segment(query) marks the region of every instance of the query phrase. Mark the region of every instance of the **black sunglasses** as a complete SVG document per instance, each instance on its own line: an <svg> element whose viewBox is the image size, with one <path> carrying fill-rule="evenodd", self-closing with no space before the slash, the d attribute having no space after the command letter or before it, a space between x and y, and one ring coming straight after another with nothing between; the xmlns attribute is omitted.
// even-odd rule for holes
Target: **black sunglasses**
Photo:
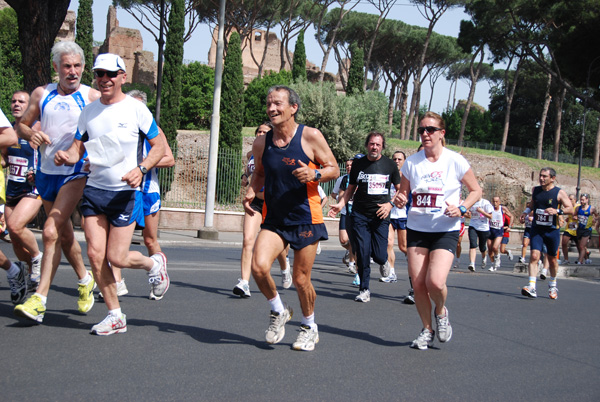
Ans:
<svg viewBox="0 0 600 402"><path fill-rule="evenodd" d="M110 71L100 70L96 70L95 69L94 74L97 78L101 78L104 77L105 73L109 78L114 78L118 76L121 72L120 70L118 71Z"/></svg>
<svg viewBox="0 0 600 402"><path fill-rule="evenodd" d="M422 133L426 132L429 134L434 133L434 132L443 130L444 129L432 126L428 126L426 127L419 127L418 126L417 131L419 134L424 134Z"/></svg>

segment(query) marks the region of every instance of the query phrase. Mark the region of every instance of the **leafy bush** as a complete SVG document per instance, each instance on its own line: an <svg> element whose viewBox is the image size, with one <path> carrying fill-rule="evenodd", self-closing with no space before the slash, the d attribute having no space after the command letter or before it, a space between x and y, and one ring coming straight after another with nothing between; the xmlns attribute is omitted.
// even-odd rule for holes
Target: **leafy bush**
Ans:
<svg viewBox="0 0 600 402"><path fill-rule="evenodd" d="M364 151L364 141L367 134L371 131L387 132L387 97L382 93L369 91L361 95L349 96L337 95L334 83L319 83L299 82L290 86L299 94L301 101L301 106L296 120L311 127L319 129L325 137L337 160L342 161L355 154Z"/></svg>

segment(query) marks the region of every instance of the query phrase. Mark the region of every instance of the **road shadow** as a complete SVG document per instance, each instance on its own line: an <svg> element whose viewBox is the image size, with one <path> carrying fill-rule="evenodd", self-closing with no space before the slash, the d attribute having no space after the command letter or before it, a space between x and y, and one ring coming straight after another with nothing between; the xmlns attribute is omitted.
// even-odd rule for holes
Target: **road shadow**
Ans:
<svg viewBox="0 0 600 402"><path fill-rule="evenodd" d="M209 344L244 344L253 346L259 349L268 350L274 349L271 345L267 344L264 340L260 341L256 339L229 332L179 324L168 323L139 319L129 319L128 325L143 327L156 327L159 331L169 333L182 333L187 335L199 342Z"/></svg>

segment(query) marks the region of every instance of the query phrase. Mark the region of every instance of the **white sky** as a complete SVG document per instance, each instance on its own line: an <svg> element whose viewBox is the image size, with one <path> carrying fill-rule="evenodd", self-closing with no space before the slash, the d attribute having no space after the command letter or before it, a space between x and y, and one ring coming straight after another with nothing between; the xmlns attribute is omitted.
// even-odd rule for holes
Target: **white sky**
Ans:
<svg viewBox="0 0 600 402"><path fill-rule="evenodd" d="M205 25L201 25L195 30L191 39L184 46L184 60L189 61L196 61L207 62L211 39L210 29ZM419 13L418 9L407 0L399 0L388 15L388 19L400 20L406 23L419 26L427 27L428 21ZM446 12L433 30L440 34L458 37L459 28L461 19L469 19L462 9L458 8ZM153 52L156 60L158 51L154 37L149 33L128 13L121 9L117 9L117 17L120 26L129 28L140 29L144 42L144 50ZM111 0L94 0L93 5L94 29L94 41L101 41L105 40L106 18ZM441 113L447 106L450 86L450 82L441 77L436 84L432 106L431 110ZM308 60L318 66L322 63L323 54L314 36L314 31L312 27L305 35L305 43ZM489 104L489 85L485 82L478 82L474 101L487 108ZM376 9L364 0L359 0L360 4L353 10L368 13L378 13ZM458 100L467 98L469 89L467 84L461 81L458 86L456 96ZM421 103L429 102L431 89L427 80L422 87ZM331 53L326 70L333 73L337 73L337 64L334 57ZM79 5L79 0L72 0L69 9L76 12ZM293 52L293 43L289 49Z"/></svg>

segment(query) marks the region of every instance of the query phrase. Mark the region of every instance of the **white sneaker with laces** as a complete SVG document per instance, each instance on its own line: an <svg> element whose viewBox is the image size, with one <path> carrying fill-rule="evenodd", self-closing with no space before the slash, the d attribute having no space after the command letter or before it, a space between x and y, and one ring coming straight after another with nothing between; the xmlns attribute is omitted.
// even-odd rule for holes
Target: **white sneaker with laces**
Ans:
<svg viewBox="0 0 600 402"><path fill-rule="evenodd" d="M367 289L360 291L359 296L358 294L355 298L355 301L365 303L370 301L370 291Z"/></svg>
<svg viewBox="0 0 600 402"><path fill-rule="evenodd" d="M270 344L275 344L281 341L285 334L285 324L292 318L293 314L293 310L286 304L284 304L284 310L280 313L272 311L270 313L270 323L268 328L265 333L266 342Z"/></svg>
<svg viewBox="0 0 600 402"><path fill-rule="evenodd" d="M294 350L307 351L314 351L315 346L319 341L318 327L315 323L314 328L312 328L306 325L302 324L300 327L300 331L296 341L293 343L292 347Z"/></svg>
<svg viewBox="0 0 600 402"><path fill-rule="evenodd" d="M167 272L167 259L164 253L159 252L149 257L158 262L159 266L158 270L154 273L152 269L148 272L149 280L151 287L150 300L159 300L163 298L168 289L170 284L170 280L169 276Z"/></svg>
<svg viewBox="0 0 600 402"><path fill-rule="evenodd" d="M433 346L434 332L430 332L430 331L424 328L417 338L412 342L411 347L416 349L423 350L427 350L428 348Z"/></svg>
<svg viewBox="0 0 600 402"><path fill-rule="evenodd" d="M91 328L91 333L94 334L104 336L119 333L123 333L127 332L126 315L122 314L119 316L113 315L109 313L104 320L99 323L95 325Z"/></svg>

